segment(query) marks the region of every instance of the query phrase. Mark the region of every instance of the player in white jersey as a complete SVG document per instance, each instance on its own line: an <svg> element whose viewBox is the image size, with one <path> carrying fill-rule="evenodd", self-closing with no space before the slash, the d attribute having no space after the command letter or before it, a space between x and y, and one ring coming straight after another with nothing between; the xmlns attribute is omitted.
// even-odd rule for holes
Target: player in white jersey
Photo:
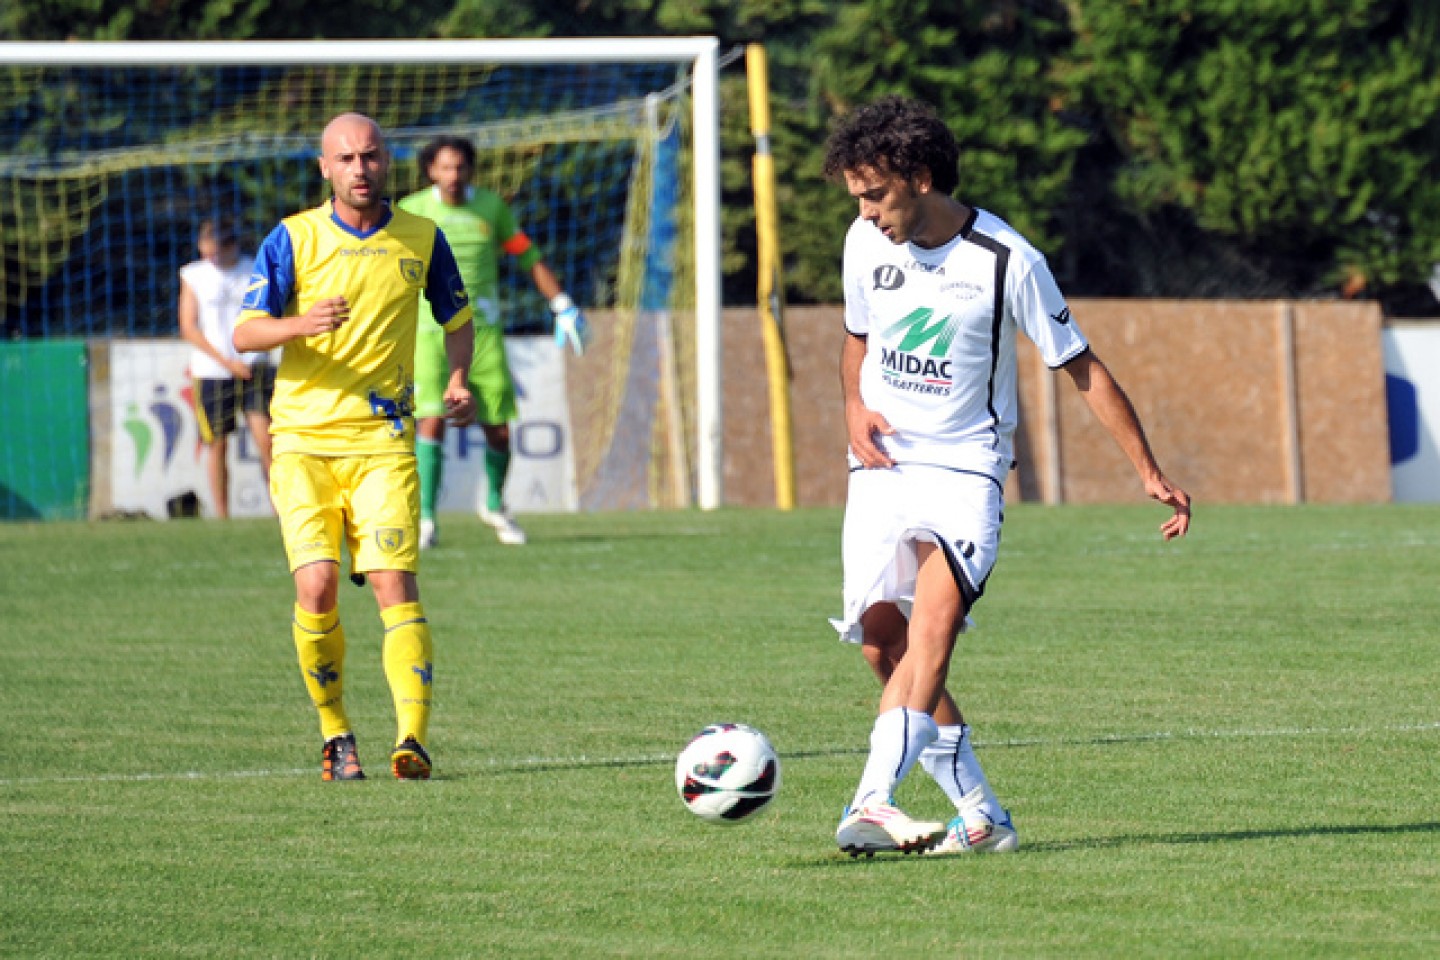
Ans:
<svg viewBox="0 0 1440 960"><path fill-rule="evenodd" d="M1013 464L1013 437L1018 418L1015 336L1021 331L1036 344L1049 367L1067 371L1091 409L1131 460L1149 496L1173 509L1160 530L1166 540L1186 534L1190 518L1189 496L1162 474L1130 401L1079 331L1042 255L1000 218L951 197L958 183L958 144L927 104L888 96L845 117L827 143L825 175L843 182L860 207L843 251L846 336L840 363L851 471L843 535L843 615L833 622L843 639L858 643L884 687L860 784L837 830L837 844L852 855L887 850L941 854L1015 850L1019 837L977 762L963 715L946 686L953 648L996 560L1003 514L1003 483ZM957 808L949 823L912 819L893 804L894 789L918 761L934 778Z"/></svg>
<svg viewBox="0 0 1440 960"><path fill-rule="evenodd" d="M207 449L207 472L216 517L227 518L229 492L227 458L228 436L234 432L242 413L267 482L271 453L269 406L275 383L275 358L264 352L240 354L232 344L233 330L255 261L241 252L235 230L225 221L205 220L198 226L196 246L201 258L180 268L180 290L177 308L179 333L193 348L188 368L194 389L193 403L201 438Z"/></svg>

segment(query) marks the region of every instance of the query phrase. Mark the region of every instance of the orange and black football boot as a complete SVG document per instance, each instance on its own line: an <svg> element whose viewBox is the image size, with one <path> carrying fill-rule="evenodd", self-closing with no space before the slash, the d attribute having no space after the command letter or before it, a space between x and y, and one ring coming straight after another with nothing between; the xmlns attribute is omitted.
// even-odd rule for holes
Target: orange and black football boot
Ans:
<svg viewBox="0 0 1440 960"><path fill-rule="evenodd" d="M365 776L360 764L354 735L351 733L332 738L325 742L322 752L322 781L353 780L364 780Z"/></svg>
<svg viewBox="0 0 1440 960"><path fill-rule="evenodd" d="M392 755L392 770L396 779L405 780L428 780L431 774L431 761L426 751L414 737L406 737L395 749Z"/></svg>

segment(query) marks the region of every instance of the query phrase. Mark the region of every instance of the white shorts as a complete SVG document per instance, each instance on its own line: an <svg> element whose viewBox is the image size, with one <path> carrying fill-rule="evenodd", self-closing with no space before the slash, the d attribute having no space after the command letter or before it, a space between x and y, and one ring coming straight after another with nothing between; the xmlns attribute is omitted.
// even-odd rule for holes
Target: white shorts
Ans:
<svg viewBox="0 0 1440 960"><path fill-rule="evenodd" d="M913 601L918 571L916 544L924 540L938 545L944 552L968 611L980 596L997 557L1004 506L1002 486L987 475L948 468L908 464L886 469L854 469L850 475L843 531L843 617L830 620L844 642L862 642L860 618L874 603L894 602L908 618ZM966 626L973 626L967 615Z"/></svg>

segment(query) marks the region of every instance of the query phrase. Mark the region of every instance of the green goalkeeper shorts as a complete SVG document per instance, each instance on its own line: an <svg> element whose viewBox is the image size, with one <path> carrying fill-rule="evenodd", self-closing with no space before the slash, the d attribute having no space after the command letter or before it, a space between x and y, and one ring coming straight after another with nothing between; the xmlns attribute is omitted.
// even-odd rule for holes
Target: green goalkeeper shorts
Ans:
<svg viewBox="0 0 1440 960"><path fill-rule="evenodd" d="M504 349L503 336L499 327L477 324L469 384L477 405L477 421L484 424L507 424L516 418L516 392ZM444 331L436 324L422 324L417 340L415 371L415 414L417 418L444 417L446 412L443 397L449 378L449 367L444 345Z"/></svg>

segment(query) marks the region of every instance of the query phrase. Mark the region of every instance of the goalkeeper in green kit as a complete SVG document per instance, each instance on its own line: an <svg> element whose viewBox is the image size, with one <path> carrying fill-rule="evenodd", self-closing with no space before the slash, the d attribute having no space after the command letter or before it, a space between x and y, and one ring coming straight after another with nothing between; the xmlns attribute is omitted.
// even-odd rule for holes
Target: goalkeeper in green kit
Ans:
<svg viewBox="0 0 1440 960"><path fill-rule="evenodd" d="M476 163L476 148L465 139L443 135L420 152L420 168L432 185L399 201L398 207L436 222L454 254L474 311L475 347L469 378L486 444L484 463L488 489L477 511L503 544L524 545L526 537L505 508L503 490L511 459L510 422L516 417L516 393L504 349L498 297L498 262L501 251L516 257L554 313L556 342L568 342L578 356L589 342L587 322L529 238L519 229L506 202L495 193L470 185ZM420 548L427 549L437 545L436 509L443 465L444 410L443 397L448 369L441 326L425 322L429 304L423 302L415 366L416 450L421 492Z"/></svg>

